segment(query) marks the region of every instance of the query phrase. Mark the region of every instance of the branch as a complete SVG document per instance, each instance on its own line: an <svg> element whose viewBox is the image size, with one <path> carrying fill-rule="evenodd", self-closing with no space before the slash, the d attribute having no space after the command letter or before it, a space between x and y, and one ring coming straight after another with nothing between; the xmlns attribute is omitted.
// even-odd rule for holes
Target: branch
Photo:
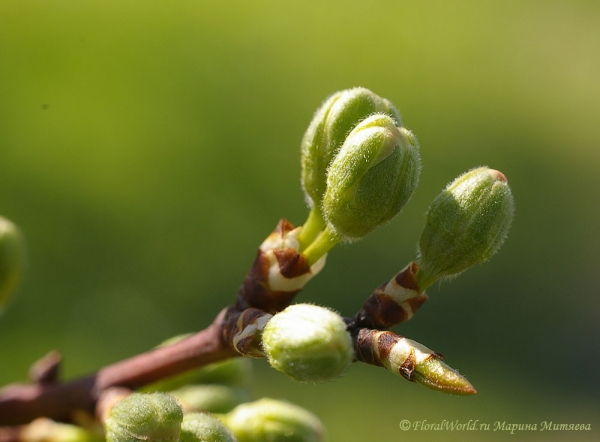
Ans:
<svg viewBox="0 0 600 442"><path fill-rule="evenodd" d="M136 389L147 384L199 367L240 355L224 342L222 337L223 321L227 309L223 309L208 328L170 346L157 348L147 352L102 368L95 374L64 383L36 383L28 385L10 385L0 390L0 425L16 425L25 424L38 417L44 416L59 421L70 421L75 410L83 410L93 413L100 394L109 387L122 387Z"/></svg>

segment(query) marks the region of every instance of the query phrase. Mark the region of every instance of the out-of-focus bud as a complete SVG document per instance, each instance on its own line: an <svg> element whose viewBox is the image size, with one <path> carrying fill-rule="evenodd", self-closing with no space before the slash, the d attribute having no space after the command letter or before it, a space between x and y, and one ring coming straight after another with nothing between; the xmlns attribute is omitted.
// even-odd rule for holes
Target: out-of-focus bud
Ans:
<svg viewBox="0 0 600 442"><path fill-rule="evenodd" d="M465 377L461 375L442 361L442 356L417 342L398 335L392 332L367 329L361 329L356 337L357 359L372 365L383 366L388 370L412 382L418 383L432 389L446 393L457 395L471 395L477 392Z"/></svg>
<svg viewBox="0 0 600 442"><path fill-rule="evenodd" d="M19 433L19 437L15 440L22 442L102 442L104 439L101 434L97 434L78 426L56 422L50 419L44 418L38 418L22 428Z"/></svg>
<svg viewBox="0 0 600 442"><path fill-rule="evenodd" d="M189 413L184 416L181 426L180 441L183 442L236 442L236 438L229 429L224 426L216 417L203 413Z"/></svg>
<svg viewBox="0 0 600 442"><path fill-rule="evenodd" d="M330 166L327 178L327 189L323 201L323 215L330 226L346 240L358 239L363 237L380 225L385 224L395 216L409 199L417 186L420 169L419 147L416 139L412 133L403 127L397 127L394 119L385 114L375 114L360 122L350 133Z"/></svg>
<svg viewBox="0 0 600 442"><path fill-rule="evenodd" d="M208 384L204 385L188 385L176 390L168 392L179 401L185 412L194 412L227 413L236 406L251 400L251 396L248 390L241 388L236 388L228 386L215 384Z"/></svg>
<svg viewBox="0 0 600 442"><path fill-rule="evenodd" d="M439 279L456 275L477 264L485 262L499 249L507 234L513 218L514 206L513 197L505 176L501 172L486 167L482 167L470 171L460 176L451 183L446 188L433 202L427 215L426 224L419 241L420 267L416 275L419 288L423 291Z"/></svg>
<svg viewBox="0 0 600 442"><path fill-rule="evenodd" d="M0 217L0 313L1 313L13 294L21 278L24 269L25 259L25 248L24 239L19 228L6 218Z"/></svg>
<svg viewBox="0 0 600 442"><path fill-rule="evenodd" d="M302 184L305 191L307 201L311 207L319 206L325 192L327 169L348 134L361 120L377 112L387 114L394 118L397 124L401 125L400 117L395 107L387 100L364 88L357 87L335 93L328 98L316 112L303 138L301 146Z"/></svg>
<svg viewBox="0 0 600 442"><path fill-rule="evenodd" d="M239 442L262 442L266 441L289 442L321 442L326 441L325 430L319 419L311 413L304 409L286 402L265 398L252 403L244 404L237 407L224 417L225 423L234 433Z"/></svg>
<svg viewBox="0 0 600 442"><path fill-rule="evenodd" d="M105 423L107 442L175 442L179 440L181 424L183 417L183 413L181 407L173 397L164 393L133 393L116 404L112 409Z"/></svg>
<svg viewBox="0 0 600 442"><path fill-rule="evenodd" d="M272 317L264 329L262 337L264 350L272 367L298 381L318 383L335 379L342 375L350 365L354 357L352 340L346 329L346 324L340 315L326 308L307 304L297 304L289 307Z"/></svg>

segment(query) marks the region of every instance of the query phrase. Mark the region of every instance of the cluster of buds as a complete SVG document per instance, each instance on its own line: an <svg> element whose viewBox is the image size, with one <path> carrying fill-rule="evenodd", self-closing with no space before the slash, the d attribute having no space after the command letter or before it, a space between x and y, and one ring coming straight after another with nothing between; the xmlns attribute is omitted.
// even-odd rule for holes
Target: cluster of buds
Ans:
<svg viewBox="0 0 600 442"><path fill-rule="evenodd" d="M335 379L345 372L354 360L385 368L408 380L442 392L466 396L476 392L469 381L445 363L441 355L412 340L387 330L411 318L428 298L424 291L436 281L456 275L474 265L487 261L500 247L510 226L513 214L513 198L505 176L498 171L485 167L474 169L460 176L446 187L431 205L415 259L387 282L376 288L353 318L344 318L328 309L308 304L290 305L294 297L315 274L322 270L328 251L339 242L357 240L393 218L410 198L417 185L420 172L419 146L414 135L403 127L397 109L388 101L361 87L339 92L328 98L317 111L302 141L302 182L310 212L303 226L295 228L283 219L259 249L258 255L239 292L236 305L228 311L223 338L242 355L267 358L274 368L301 382L321 382Z"/></svg>
<svg viewBox="0 0 600 442"><path fill-rule="evenodd" d="M374 290L353 317L345 318L327 308L309 304L292 304L296 294L324 267L327 254L337 243L357 241L396 216L415 191L421 170L419 148L415 135L403 126L397 109L387 100L362 87L334 93L318 108L301 143L302 184L310 211L306 222L298 228L283 219L259 247L254 263L240 287L234 304L217 318L218 344L230 354L267 359L272 367L298 381L315 383L333 380L344 374L355 360L384 368L407 380L448 394L467 395L477 393L467 379L445 363L442 355L417 342L387 330L413 317L428 297L425 290L436 282L458 275L470 267L487 261L500 247L510 227L514 210L513 198L505 175L487 167L475 168L452 181L431 204L418 245L417 257L389 280ZM321 422L307 411L287 403L268 399L250 402L246 391L221 384L197 385L191 378L220 379L238 376L241 368L237 362L165 379L140 391L106 391L97 404L98 420L104 423L107 442L170 441L196 442L209 441L324 441L325 433ZM13 292L23 268L23 240L16 226L0 217L0 311ZM50 431L46 420L35 426L60 435L76 434L76 442L96 442L95 434L78 432L71 426L57 423ZM39 383L55 371L46 362L40 369ZM50 440L63 441L59 435Z"/></svg>
<svg viewBox="0 0 600 442"><path fill-rule="evenodd" d="M263 399L239 405L226 414L212 414L204 412L184 413L178 401L170 395L163 393L133 393L118 402L111 410L105 422L106 442L252 442L273 441L324 442L326 437L325 430L320 420L307 410L284 401L269 399ZM98 442L80 437L75 442Z"/></svg>

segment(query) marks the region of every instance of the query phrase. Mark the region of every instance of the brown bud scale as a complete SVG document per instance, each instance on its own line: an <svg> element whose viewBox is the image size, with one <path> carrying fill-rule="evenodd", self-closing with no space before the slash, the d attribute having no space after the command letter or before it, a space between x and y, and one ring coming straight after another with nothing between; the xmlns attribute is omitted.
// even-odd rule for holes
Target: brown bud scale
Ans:
<svg viewBox="0 0 600 442"><path fill-rule="evenodd" d="M414 314L427 299L427 295L419 291L416 281L415 274L418 269L418 264L412 261L409 265L388 282L383 284L374 291L369 297L355 318L357 323L362 326L370 328L388 328L405 321L411 318Z"/></svg>
<svg viewBox="0 0 600 442"><path fill-rule="evenodd" d="M274 314L290 305L295 295L303 288L304 284L322 268L324 261L319 262L311 267L306 257L297 251L298 243L296 238L299 230L283 218L278 224L274 231L270 234L259 248L253 266L247 274L238 292L236 303L236 309L241 310L252 307Z"/></svg>

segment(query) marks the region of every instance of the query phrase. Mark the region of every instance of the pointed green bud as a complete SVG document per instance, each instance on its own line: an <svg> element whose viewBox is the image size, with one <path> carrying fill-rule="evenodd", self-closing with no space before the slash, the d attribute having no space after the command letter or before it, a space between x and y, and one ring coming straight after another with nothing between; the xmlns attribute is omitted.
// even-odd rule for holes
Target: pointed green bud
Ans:
<svg viewBox="0 0 600 442"><path fill-rule="evenodd" d="M0 313L1 313L13 294L21 278L24 269L25 259L25 250L24 239L18 227L6 218L0 217Z"/></svg>
<svg viewBox="0 0 600 442"><path fill-rule="evenodd" d="M208 414L202 413L189 413L184 416L181 426L180 442L236 442L237 440L231 431L217 418Z"/></svg>
<svg viewBox="0 0 600 442"><path fill-rule="evenodd" d="M326 440L324 427L318 418L311 413L304 409L286 402L265 398L254 402L241 405L237 407L224 417L225 423L234 433L239 442L262 442L266 441L281 442L322 442Z"/></svg>
<svg viewBox="0 0 600 442"><path fill-rule="evenodd" d="M428 212L425 228L421 235L419 243L420 267L416 275L418 286L422 291L439 279L454 276L477 264L487 261L500 247L506 236L512 221L514 209L513 197L505 176L500 171L482 167L470 171L460 176L451 183L446 188L433 202Z"/></svg>
<svg viewBox="0 0 600 442"><path fill-rule="evenodd" d="M186 412L199 411L214 413L227 413L236 406L252 399L248 390L241 388L236 388L224 385L214 384L209 384L205 385L188 385L176 390L168 392L178 400Z"/></svg>
<svg viewBox="0 0 600 442"><path fill-rule="evenodd" d="M262 337L264 350L272 367L298 381L318 383L335 379L342 375L349 367L354 357L352 340L346 329L346 324L340 315L326 308L307 304L296 304L289 307L271 318L264 329Z"/></svg>
<svg viewBox="0 0 600 442"><path fill-rule="evenodd" d="M456 370L447 365L436 352L434 355L428 359L415 365L413 376L413 381L428 388L438 391L450 394L463 396L464 395L472 395L477 393L475 389L469 381Z"/></svg>
<svg viewBox="0 0 600 442"><path fill-rule="evenodd" d="M326 220L333 229L347 240L362 238L377 227L386 223L395 216L409 199L417 186L420 169L419 146L413 134L403 127L397 127L393 118L383 114L375 114L362 121L350 132L338 154L331 164L327 179L327 189L323 202L323 213Z"/></svg>
<svg viewBox="0 0 600 442"><path fill-rule="evenodd" d="M177 442L179 438L183 412L177 401L170 395L163 393L153 393L149 394L139 393L133 393L116 404L110 412L105 424L107 442L137 442L144 441Z"/></svg>
<svg viewBox="0 0 600 442"><path fill-rule="evenodd" d="M461 375L442 361L442 356L417 342L406 338L401 338L391 347L390 352L382 364L389 370L400 375L408 380L415 382L432 389L446 393L458 395L471 395L477 392L465 377Z"/></svg>
<svg viewBox="0 0 600 442"><path fill-rule="evenodd" d="M442 355L431 350L423 345L389 331L382 331L363 328L356 334L357 359L372 365L382 366L393 373L401 376L409 381L418 383L432 389L446 393L457 395L471 395L477 393L469 381L442 361Z"/></svg>
<svg viewBox="0 0 600 442"><path fill-rule="evenodd" d="M394 118L397 124L401 125L399 113L393 105L386 99L380 97L367 89L358 87L338 92L329 97L316 112L303 138L301 145L302 184L305 191L307 201L311 207L319 207L326 189L326 176L328 167L350 131L361 121L368 116L378 112L387 114Z"/></svg>

